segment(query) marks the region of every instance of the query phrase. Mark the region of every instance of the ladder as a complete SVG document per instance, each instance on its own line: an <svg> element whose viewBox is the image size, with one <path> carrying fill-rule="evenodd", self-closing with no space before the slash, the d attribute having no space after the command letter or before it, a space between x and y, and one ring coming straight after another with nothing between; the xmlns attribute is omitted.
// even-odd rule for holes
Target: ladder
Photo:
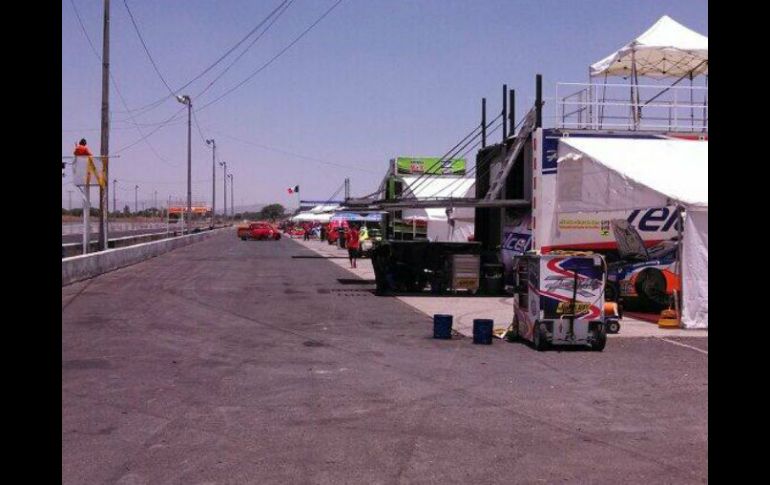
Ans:
<svg viewBox="0 0 770 485"><path fill-rule="evenodd" d="M508 155L504 161L502 171L498 176L491 184L489 189L483 200L492 200L500 198L500 194L510 172L528 140L530 135L534 129L536 121L536 110L534 106L526 116L522 126L519 131Z"/></svg>

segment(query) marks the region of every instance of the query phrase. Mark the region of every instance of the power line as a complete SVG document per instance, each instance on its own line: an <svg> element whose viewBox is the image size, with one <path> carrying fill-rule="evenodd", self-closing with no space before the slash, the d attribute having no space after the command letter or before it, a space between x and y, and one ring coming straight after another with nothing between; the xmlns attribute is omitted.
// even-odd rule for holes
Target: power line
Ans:
<svg viewBox="0 0 770 485"><path fill-rule="evenodd" d="M263 149L280 153L294 157L323 164L349 169L362 171L370 173L377 173L376 171L359 167L330 162L280 149L245 140L228 135L226 133L216 130L212 130L216 133L233 140L249 145L255 146Z"/></svg>
<svg viewBox="0 0 770 485"><path fill-rule="evenodd" d="M216 77L200 92L195 96L199 98L220 79L223 75L227 73L230 68L239 61L241 57L247 53L272 26L291 5L295 0L288 0L283 9L276 15L262 32L252 40L252 41L229 65Z"/></svg>
<svg viewBox="0 0 770 485"><path fill-rule="evenodd" d="M288 0L283 0L269 15L262 20L237 43L236 44L200 73L178 89L177 92L181 91L206 74L235 50L244 42L277 12ZM143 115L155 108L171 97L173 95L169 95L161 98L144 106L130 111L136 112L141 111Z"/></svg>
<svg viewBox="0 0 770 485"><path fill-rule="evenodd" d="M146 135L135 141L117 150L114 154L118 154L128 149L145 140L154 134L162 128L166 126L172 121L177 118L180 113L186 109L184 106L177 111L169 118L161 123L158 127L153 130Z"/></svg>
<svg viewBox="0 0 770 485"><path fill-rule="evenodd" d="M87 31L77 8L73 0L69 0L72 6L79 24L94 54L101 63L101 57L94 46ZM159 155L154 147L144 135L132 115L130 121L139 133L142 141L143 139L153 153L159 160L168 165L175 166ZM109 75L115 89L124 107L128 110L127 103L120 89L117 81L111 70Z"/></svg>
<svg viewBox="0 0 770 485"><path fill-rule="evenodd" d="M195 123L198 132L203 143L206 144L206 139L203 134L197 118L196 111L197 110L192 110L193 119Z"/></svg>
<svg viewBox="0 0 770 485"><path fill-rule="evenodd" d="M289 44L264 64L242 81L223 93L223 94L198 109L202 110L220 100L238 89L270 65L299 41L336 8L343 0L338 0L315 21Z"/></svg>
<svg viewBox="0 0 770 485"><path fill-rule="evenodd" d="M128 13L135 31L155 71L163 83L172 95L175 96L176 94L171 88L162 75L149 50L143 38L133 15L128 5L127 0L124 0L123 2Z"/></svg>

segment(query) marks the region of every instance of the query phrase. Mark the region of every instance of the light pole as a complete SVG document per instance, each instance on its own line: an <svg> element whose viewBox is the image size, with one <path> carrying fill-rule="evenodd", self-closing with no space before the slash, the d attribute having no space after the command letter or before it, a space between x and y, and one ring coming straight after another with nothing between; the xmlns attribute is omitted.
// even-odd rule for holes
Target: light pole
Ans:
<svg viewBox="0 0 770 485"><path fill-rule="evenodd" d="M113 211L117 213L116 198L116 189L117 179L114 179L113 182Z"/></svg>
<svg viewBox="0 0 770 485"><path fill-rule="evenodd" d="M235 216L234 209L234 190L233 175L231 172L228 176L230 180L231 194L231 214L234 221L234 214Z"/></svg>
<svg viewBox="0 0 770 485"><path fill-rule="evenodd" d="M215 187L216 183L215 181L216 177L215 173L216 161L216 144L214 139L207 139L206 142L207 144L212 145L212 197L212 228L215 223Z"/></svg>
<svg viewBox="0 0 770 485"><path fill-rule="evenodd" d="M72 210L72 191L70 190L66 191L68 192L69 200L68 204L69 208L68 210L71 212Z"/></svg>
<svg viewBox="0 0 770 485"><path fill-rule="evenodd" d="M138 213L138 190L139 186L137 185L135 185L135 214Z"/></svg>
<svg viewBox="0 0 770 485"><path fill-rule="evenodd" d="M226 162L219 162L220 166L223 166L223 170L224 174L223 180L224 192L223 191L224 208L223 214L225 221L227 218L227 166Z"/></svg>
<svg viewBox="0 0 770 485"><path fill-rule="evenodd" d="M191 181L191 109L192 105L190 95L183 95L181 96L177 96L177 100L181 103L187 105L188 109L188 154L187 177L187 226L189 230L192 219Z"/></svg>

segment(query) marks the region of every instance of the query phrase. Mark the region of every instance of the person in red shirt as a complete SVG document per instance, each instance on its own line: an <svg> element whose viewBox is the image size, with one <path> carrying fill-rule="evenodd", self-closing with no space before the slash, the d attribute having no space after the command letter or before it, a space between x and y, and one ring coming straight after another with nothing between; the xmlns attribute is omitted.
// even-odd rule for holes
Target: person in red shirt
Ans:
<svg viewBox="0 0 770 485"><path fill-rule="evenodd" d="M74 155L77 156L93 156L93 155L87 145L87 141L85 139L81 139L79 143L75 146Z"/></svg>
<svg viewBox="0 0 770 485"><path fill-rule="evenodd" d="M349 257L352 269L357 267L356 263L358 257L359 245L359 233L358 229L355 225L351 225L349 231L346 232L346 246L348 249Z"/></svg>

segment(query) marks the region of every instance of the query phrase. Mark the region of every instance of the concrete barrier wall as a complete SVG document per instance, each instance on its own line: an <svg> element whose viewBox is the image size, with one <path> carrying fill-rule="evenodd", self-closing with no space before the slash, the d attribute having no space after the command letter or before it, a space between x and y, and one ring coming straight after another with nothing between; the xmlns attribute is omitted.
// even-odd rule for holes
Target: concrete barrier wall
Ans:
<svg viewBox="0 0 770 485"><path fill-rule="evenodd" d="M71 257L62 259L62 286L86 279L117 269L138 263L177 248L186 246L206 239L229 229L224 228L215 230L140 244L122 248L111 249L95 253Z"/></svg>

